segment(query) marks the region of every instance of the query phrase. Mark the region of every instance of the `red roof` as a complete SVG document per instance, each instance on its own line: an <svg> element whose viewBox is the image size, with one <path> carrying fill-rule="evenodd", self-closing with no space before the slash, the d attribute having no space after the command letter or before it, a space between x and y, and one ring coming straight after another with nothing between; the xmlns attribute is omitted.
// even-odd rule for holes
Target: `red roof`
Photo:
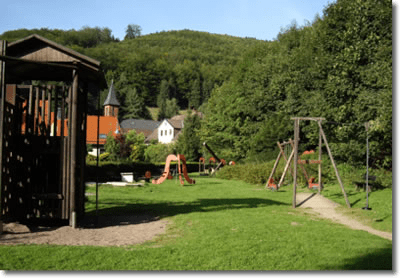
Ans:
<svg viewBox="0 0 400 278"><path fill-rule="evenodd" d="M111 134L115 138L117 134L116 131L121 132L117 117L109 116L100 116L99 142L99 144L105 144L107 136ZM94 115L87 115L87 138L86 140L87 144L97 144L97 134L98 120L98 116Z"/></svg>

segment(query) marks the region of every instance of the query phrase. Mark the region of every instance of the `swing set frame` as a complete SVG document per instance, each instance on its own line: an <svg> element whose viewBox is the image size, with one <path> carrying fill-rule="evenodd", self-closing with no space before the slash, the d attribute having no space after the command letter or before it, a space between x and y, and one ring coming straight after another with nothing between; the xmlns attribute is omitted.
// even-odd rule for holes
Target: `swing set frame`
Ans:
<svg viewBox="0 0 400 278"><path fill-rule="evenodd" d="M322 122L326 118L316 117L292 117L291 120L294 120L294 141L290 140L281 144L278 141L278 145L280 149L280 152L276 161L272 172L267 182L266 188L272 184L272 177L274 173L279 162L280 157L284 156L286 163L282 176L278 185L276 189L279 189L282 183L292 161L293 160L295 161L294 165L293 174L293 194L292 207L296 208L297 179L298 171L298 164L302 168L305 175L309 183L312 182L308 177L302 164L318 164L318 193L320 194L322 189L321 185L322 173L322 143L324 142L327 151L343 194L346 203L349 208L351 208L351 205L348 200L340 175L333 157L325 134L322 127ZM299 160L298 149L299 144L300 140L300 121L312 121L317 122L319 129L319 156L318 160ZM292 153L287 160L283 151L282 146L288 144L292 144Z"/></svg>

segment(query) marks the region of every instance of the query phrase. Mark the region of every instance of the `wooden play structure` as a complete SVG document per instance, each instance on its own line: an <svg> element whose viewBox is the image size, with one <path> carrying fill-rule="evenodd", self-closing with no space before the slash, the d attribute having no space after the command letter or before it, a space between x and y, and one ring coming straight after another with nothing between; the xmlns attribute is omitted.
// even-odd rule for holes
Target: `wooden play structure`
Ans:
<svg viewBox="0 0 400 278"><path fill-rule="evenodd" d="M274 190L278 190L282 185L289 168L292 176L293 176L293 170L291 167L291 163L294 153L294 144L292 139L288 139L290 141L278 142L277 143L279 150L278 156L275 162L272 170L268 179L265 187ZM314 177L309 177L309 176L306 170L303 166L303 164L320 164L322 160L298 160L298 164L300 167L310 189L321 188L322 184L318 183L314 183L315 179ZM279 180L279 184L275 184L275 181L273 177L276 171L278 165L282 156L286 163L283 174ZM291 146L291 150L290 155L288 160L286 153L285 155L284 146ZM312 151L304 151L303 155L315 153L312 149Z"/></svg>
<svg viewBox="0 0 400 278"><path fill-rule="evenodd" d="M0 199L0 233L2 222L16 221L23 222L43 219L69 221L70 226L75 227L84 214L85 190L85 173L86 137L88 102L88 91L97 96L107 85L104 74L100 66L100 62L37 35L33 35L11 43L0 41L0 91L1 95L0 110L0 178L1 182ZM46 81L56 81L49 85Z"/></svg>
<svg viewBox="0 0 400 278"><path fill-rule="evenodd" d="M173 177L170 173L170 166L172 161L177 161L178 163L178 168L179 178L181 185L184 185L184 181L182 178L182 173L186 181L190 184L195 184L195 180L194 179L190 179L187 172L186 161L186 160L183 154L173 155L175 154L169 154L167 158L164 170L161 176L157 179L153 179L152 182L154 184L159 184L163 183L166 179L172 179Z"/></svg>
<svg viewBox="0 0 400 278"><path fill-rule="evenodd" d="M206 142L203 142L203 145L208 151L212 156L209 160L209 164L213 163L213 167L211 167L211 175L215 174L216 171L221 167L225 165L226 165L226 161L224 159L220 159L207 144Z"/></svg>
<svg viewBox="0 0 400 278"><path fill-rule="evenodd" d="M338 181L342 191L346 203L349 208L351 207L349 202L340 176L333 157L330 149L328 143L327 139L322 127L322 122L326 118L312 117L293 117L292 120L294 120L294 142L293 155L288 160L287 165L291 163L292 158L296 163L294 163L293 184L293 194L292 207L296 209L296 196L297 184L298 164L312 163L312 161L308 161L298 160L298 148L300 140L300 135L299 137L300 129L300 121L313 121L317 123L319 128L319 159L316 161L318 165L318 188L320 193L321 189L322 167L322 142L324 142L327 151L336 175Z"/></svg>
<svg viewBox="0 0 400 278"><path fill-rule="evenodd" d="M294 123L294 141L290 140L282 143L278 142L278 146L280 151L273 167L273 169L267 181L265 188L268 188L278 190L282 184L286 174L292 162L295 161L293 169L293 198L292 205L294 209L296 206L296 196L297 184L298 166L300 166L307 181L309 188L318 188L318 193L320 194L322 187L321 181L322 177L322 142L324 142L330 159L347 205L350 209L351 206L349 202L340 176L330 149L328 143L327 139L322 127L322 122L325 118L309 117L293 117ZM319 139L318 160L303 160L299 159L298 151L298 147L300 140L299 136L300 130L300 121L313 121L317 122L319 129ZM283 155L286 164L278 185L275 184L273 177L280 159ZM314 177L309 177L303 166L305 164L318 164L318 183L314 183L315 179ZM292 145L292 151L288 159L287 159L282 147L288 144ZM313 151L307 151L302 154L308 154L313 153Z"/></svg>

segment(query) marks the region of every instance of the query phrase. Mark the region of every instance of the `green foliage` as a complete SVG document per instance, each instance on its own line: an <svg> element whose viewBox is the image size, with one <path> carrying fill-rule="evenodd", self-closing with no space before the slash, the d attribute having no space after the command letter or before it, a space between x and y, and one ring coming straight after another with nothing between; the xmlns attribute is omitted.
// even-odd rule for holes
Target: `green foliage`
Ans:
<svg viewBox="0 0 400 278"><path fill-rule="evenodd" d="M109 159L113 160L117 160L120 155L121 151L119 142L111 135L108 135L104 147L105 151L109 154Z"/></svg>
<svg viewBox="0 0 400 278"><path fill-rule="evenodd" d="M140 26L135 24L129 24L126 29L126 34L124 38L125 40L128 39L133 39L140 36L141 34L141 30L142 30Z"/></svg>
<svg viewBox="0 0 400 278"><path fill-rule="evenodd" d="M175 148L174 144L165 144L157 143L148 146L144 154L145 160L147 162L154 163L161 162L165 161L168 155L171 154L175 153Z"/></svg>
<svg viewBox="0 0 400 278"><path fill-rule="evenodd" d="M364 164L366 149L366 133L363 124L368 121L371 125L369 134L371 166L391 169L392 135L392 62L391 3L387 1L364 1L340 0L329 5L324 11L324 16L305 26L299 26L294 22L278 34L276 41L252 47L242 56L234 70L231 78L212 92L207 105L206 118L202 133L206 140L212 142L218 152L228 152L235 160L262 161L271 159L275 142L293 138L293 122L289 118L295 116L324 117L328 120L322 124L335 158L356 165ZM314 122L301 122L301 148L315 147L318 143L318 129Z"/></svg>
<svg viewBox="0 0 400 278"><path fill-rule="evenodd" d="M264 41L198 32L188 30L161 32L118 42L114 40L109 29L85 27L78 31L72 30L67 31L42 29L8 31L2 34L0 38L12 41L36 33L81 52L102 62L108 80L114 79L118 99L122 102L121 112L130 111L134 103L139 107L160 107L159 119L168 118L176 113L177 107L186 108L190 106L203 109L206 116L200 132L201 138L213 145L217 153L236 161L267 161L273 157L275 142L293 137L291 116L325 117L324 129L336 159L356 165L362 164L366 153L364 123L369 122L370 155L372 167L392 168L392 3L386 0L338 0L326 6L321 17L316 17L314 22L300 26L295 21L283 28L274 41ZM313 123L303 122L301 128L301 148L311 148L316 146L318 141L318 130ZM142 113L138 113L139 108L135 108L133 114L139 117L147 117ZM351 123L352 125L332 125L332 123ZM89 103L89 110L97 106ZM137 96L131 96L134 89ZM106 92L100 97L105 98Z"/></svg>
<svg viewBox="0 0 400 278"><path fill-rule="evenodd" d="M10 42L26 37L33 34L37 34L51 40L56 42L73 48L76 50L83 51L84 48L92 48L104 43L117 42L117 41L111 33L113 32L108 28L104 28L96 27L92 28L87 26L83 26L79 31L72 29L67 31L58 29L53 29L44 28L27 30L29 29L20 29L11 31L7 31L0 35L0 39L9 41Z"/></svg>
<svg viewBox="0 0 400 278"><path fill-rule="evenodd" d="M261 164L238 164L231 166L225 166L219 170L218 169L217 176L219 178L233 180L239 180L244 181L248 183L261 185L265 185L267 181L270 172L273 166L273 163L265 163ZM278 171L277 174L282 173Z"/></svg>
<svg viewBox="0 0 400 278"><path fill-rule="evenodd" d="M108 161L110 158L110 153L106 152L105 152L99 155L99 161Z"/></svg>
<svg viewBox="0 0 400 278"><path fill-rule="evenodd" d="M126 93L125 104L125 105L122 110L123 113L121 113L123 118L126 119L132 118L135 119L151 119L151 117L150 113L144 103L144 101L143 97L139 95L136 88L132 89L134 90L130 90Z"/></svg>
<svg viewBox="0 0 400 278"><path fill-rule="evenodd" d="M143 133L141 133L137 134L133 129L126 134L125 139L125 144L126 144L130 147L131 151L129 157L131 161L136 162L140 161L144 161L145 156L146 144L144 143L145 137Z"/></svg>
<svg viewBox="0 0 400 278"><path fill-rule="evenodd" d="M201 119L195 114L191 115L192 111L189 111L184 121L184 127L180 136L179 136L175 146L176 146L177 152L185 155L186 160L191 161L197 161L201 155L202 144L200 134L199 132L201 127Z"/></svg>

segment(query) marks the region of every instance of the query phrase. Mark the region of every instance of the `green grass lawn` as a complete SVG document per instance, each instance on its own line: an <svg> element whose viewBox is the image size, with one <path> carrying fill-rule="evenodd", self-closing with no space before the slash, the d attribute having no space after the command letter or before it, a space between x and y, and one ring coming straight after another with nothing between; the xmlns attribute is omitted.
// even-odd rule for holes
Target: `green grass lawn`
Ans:
<svg viewBox="0 0 400 278"><path fill-rule="evenodd" d="M0 269L7 270L339 270L392 269L392 242L366 232L353 230L341 225L313 217L304 209L291 209L292 191L288 185L277 192L272 192L261 187L243 182L196 176L196 184L182 186L175 180L168 180L160 185L147 184L143 187L121 187L99 186L99 215L134 214L144 213L156 215L169 221L167 233L141 245L118 247L66 246L36 245L0 246ZM377 224L377 228L391 231L392 217L384 201L391 203L391 189L371 194L371 206L377 215L366 215L367 211L356 216ZM87 213L94 214L95 208L95 196L88 196ZM325 193L332 198L340 199L335 190L328 187ZM358 197L351 194L350 202L356 202ZM95 188L88 188L88 192L94 192ZM357 205L362 206L362 202L358 201ZM372 221L378 217L381 221Z"/></svg>

